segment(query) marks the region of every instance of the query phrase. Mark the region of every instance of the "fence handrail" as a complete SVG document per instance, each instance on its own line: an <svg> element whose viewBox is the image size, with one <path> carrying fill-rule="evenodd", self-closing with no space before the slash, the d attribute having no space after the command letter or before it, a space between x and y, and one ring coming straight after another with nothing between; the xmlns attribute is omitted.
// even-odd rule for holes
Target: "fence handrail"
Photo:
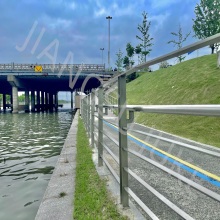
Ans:
<svg viewBox="0 0 220 220"><path fill-rule="evenodd" d="M146 62L138 65L128 70L117 75L115 75L115 77L110 80L103 85L104 88L113 83L117 81L119 76L124 75L129 75L137 71L138 70L157 64L161 62L166 61L173 58L177 57L186 53L191 52L198 49L202 48L206 46L220 42L220 33L215 35L214 35L205 39L189 45L182 48L156 58Z"/></svg>
<svg viewBox="0 0 220 220"><path fill-rule="evenodd" d="M206 104L208 105L126 105L126 110L134 111L139 112L158 113L165 114L169 114L188 115L209 116L220 116L220 105L210 105ZM103 105L104 108L114 108L118 109L118 105Z"/></svg>

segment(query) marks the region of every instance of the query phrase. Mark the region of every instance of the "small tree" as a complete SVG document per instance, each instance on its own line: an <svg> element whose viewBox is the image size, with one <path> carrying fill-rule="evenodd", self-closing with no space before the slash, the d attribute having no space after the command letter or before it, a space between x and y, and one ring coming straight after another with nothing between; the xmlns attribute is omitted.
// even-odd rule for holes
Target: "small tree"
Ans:
<svg viewBox="0 0 220 220"><path fill-rule="evenodd" d="M123 69L123 56L122 58L123 54L119 48L119 50L117 54L116 52L117 59L115 65L116 65L119 72L121 72Z"/></svg>
<svg viewBox="0 0 220 220"><path fill-rule="evenodd" d="M6 95L6 103L11 103L11 96L10 95Z"/></svg>
<svg viewBox="0 0 220 220"><path fill-rule="evenodd" d="M126 69L129 69L130 63L129 57L127 56L125 56L123 62L124 66L122 66ZM137 72L135 72L126 77L126 81L129 82L137 78L139 76L135 73Z"/></svg>
<svg viewBox="0 0 220 220"><path fill-rule="evenodd" d="M130 67L132 67L134 63L133 58L132 60L134 53L135 49L134 48L130 43L127 43L126 48L128 58L129 56L129 61Z"/></svg>
<svg viewBox="0 0 220 220"><path fill-rule="evenodd" d="M21 94L23 95L19 95L18 98L19 102L25 102L25 94Z"/></svg>
<svg viewBox="0 0 220 220"><path fill-rule="evenodd" d="M136 72L133 73L127 76L126 81L127 83L130 82L135 79L139 76Z"/></svg>
<svg viewBox="0 0 220 220"><path fill-rule="evenodd" d="M141 41L141 42L140 46L142 50L141 53L144 57L144 62L146 62L146 56L151 52L151 48L153 44L150 42L154 39L149 36L149 30L151 23L152 22L147 22L147 14L145 11L142 13L143 19L141 26L139 23L138 28L139 32L140 30L141 36L136 35L136 38Z"/></svg>
<svg viewBox="0 0 220 220"><path fill-rule="evenodd" d="M130 61L129 62L129 57L127 56L125 56L123 60L123 65L124 63L123 67L126 69L130 68L129 67Z"/></svg>
<svg viewBox="0 0 220 220"><path fill-rule="evenodd" d="M201 0L200 4L197 4L195 8L195 12L196 18L192 20L194 21L193 29L195 33L195 36L199 38L200 39L204 39L213 35L220 33L220 1L218 0ZM212 44L211 46L210 44L211 52L213 54L215 49L220 45L217 44Z"/></svg>
<svg viewBox="0 0 220 220"><path fill-rule="evenodd" d="M183 35L181 25L179 25L179 28L178 33L172 32L170 33L179 39L177 40L172 40L168 42L168 44L173 43L175 48L176 46L178 49L182 48L183 41L184 42L185 42L191 33L192 32L187 33L184 38ZM183 55L177 57L180 64L185 58L185 56L181 56Z"/></svg>
<svg viewBox="0 0 220 220"><path fill-rule="evenodd" d="M141 50L141 46L139 45L137 45L135 49L135 52L138 56L138 65L140 62L140 58Z"/></svg>

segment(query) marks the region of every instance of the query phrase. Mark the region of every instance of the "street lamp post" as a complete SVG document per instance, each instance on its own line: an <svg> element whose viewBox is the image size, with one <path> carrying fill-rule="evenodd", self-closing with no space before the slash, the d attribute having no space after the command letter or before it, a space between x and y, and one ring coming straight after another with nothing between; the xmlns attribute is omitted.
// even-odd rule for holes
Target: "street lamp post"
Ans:
<svg viewBox="0 0 220 220"><path fill-rule="evenodd" d="M109 37L107 38L109 38L108 43L108 59L109 71L110 69L110 20L113 18L111 16L107 16L106 19L108 19L108 33Z"/></svg>
<svg viewBox="0 0 220 220"><path fill-rule="evenodd" d="M102 52L102 66L103 64L103 54L104 48L100 48L100 49Z"/></svg>

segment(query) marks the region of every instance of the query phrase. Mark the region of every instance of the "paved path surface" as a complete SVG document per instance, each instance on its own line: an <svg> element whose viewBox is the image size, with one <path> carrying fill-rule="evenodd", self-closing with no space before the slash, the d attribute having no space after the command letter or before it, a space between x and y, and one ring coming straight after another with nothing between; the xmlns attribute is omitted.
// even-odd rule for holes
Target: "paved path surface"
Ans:
<svg viewBox="0 0 220 220"><path fill-rule="evenodd" d="M129 186L159 219L175 220L184 219L213 220L219 220L220 218L220 171L219 156L220 150L209 146L198 143L162 132L134 123L129 126L128 133L132 135L129 138L129 149L134 151L169 170L173 171L183 178L190 180L204 188L208 193L201 192L188 184L152 164L137 157L129 153L129 168L158 192L162 195L158 197L129 175ZM113 126L108 123L104 123L104 132L117 142L118 138L117 127ZM104 136L104 142L111 150L118 158L118 147L108 138ZM104 156L119 175L118 165L106 151L104 151ZM164 140L160 140L161 137L170 139L187 144L193 147L192 149L178 144L169 143ZM187 214L187 218L182 217L170 207L174 205L182 211ZM117 125L117 118L110 115L104 117L106 121ZM194 147L198 147L204 150L210 151L212 155L194 149ZM208 192L213 192L217 199L212 198ZM170 204L162 202L164 197L169 200ZM179 161L187 164L182 166ZM155 149L149 148L149 146L155 147ZM162 155L157 153L162 151ZM148 219L147 214L145 219Z"/></svg>
<svg viewBox="0 0 220 220"><path fill-rule="evenodd" d="M68 220L73 219L73 202L75 185L74 185L76 162L75 164L76 150L76 141L78 118L78 113L76 113L74 118L70 129L66 139L61 153L51 178L38 211L35 220Z"/></svg>

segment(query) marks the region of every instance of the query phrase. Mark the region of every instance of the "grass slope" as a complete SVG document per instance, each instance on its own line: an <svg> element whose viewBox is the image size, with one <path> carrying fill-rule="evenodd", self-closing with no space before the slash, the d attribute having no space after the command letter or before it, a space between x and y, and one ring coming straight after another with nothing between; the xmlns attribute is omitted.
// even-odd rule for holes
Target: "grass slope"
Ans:
<svg viewBox="0 0 220 220"><path fill-rule="evenodd" d="M145 73L135 80L127 84L127 104L140 104L144 105L167 104L220 104L220 69L217 68L217 54L213 55L209 55L183 62L177 65L164 69L159 70L152 73ZM201 142L219 147L220 147L220 139L219 135L220 129L220 119L216 117L188 116L179 116L159 114L136 113L135 121L145 125L169 132L180 136L185 137Z"/></svg>
<svg viewBox="0 0 220 220"><path fill-rule="evenodd" d="M105 181L100 179L96 171L94 164L92 160L92 151L89 146L89 142L81 119L79 119L77 135L77 149L76 164L77 162L76 171L76 179L74 205L74 219L81 220L79 219L86 220L104 220L110 219L114 220L128 219L119 215L115 204L109 197L106 188Z"/></svg>

